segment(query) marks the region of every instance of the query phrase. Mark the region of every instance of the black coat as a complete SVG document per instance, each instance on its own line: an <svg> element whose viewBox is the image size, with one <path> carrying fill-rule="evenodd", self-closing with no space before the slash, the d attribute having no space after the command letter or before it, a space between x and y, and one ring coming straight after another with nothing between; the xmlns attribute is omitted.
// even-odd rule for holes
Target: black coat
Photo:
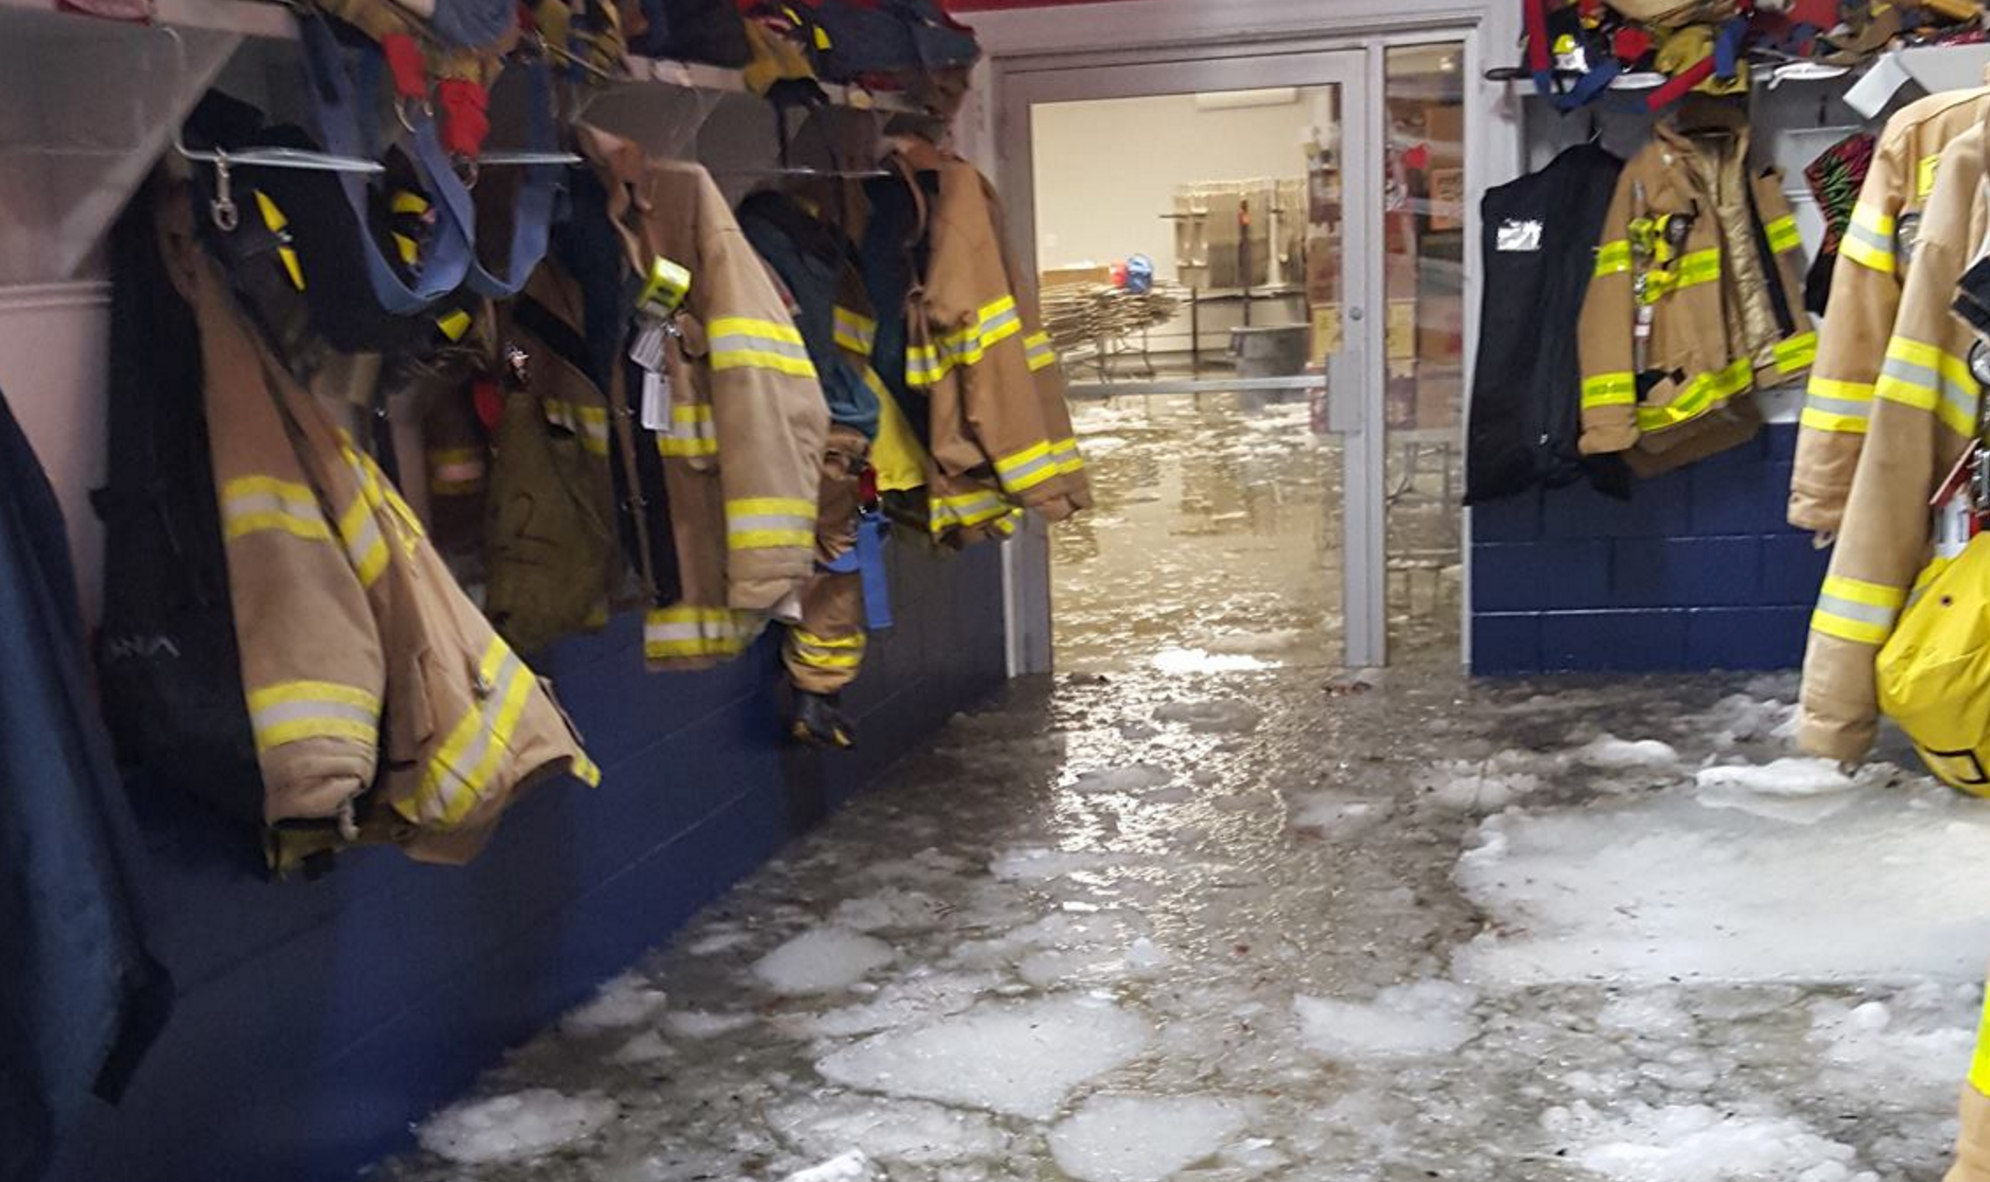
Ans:
<svg viewBox="0 0 1990 1182"><path fill-rule="evenodd" d="M1595 248L1623 162L1598 146L1582 145L1563 151L1544 169L1488 191L1482 202L1483 304L1468 433L1466 504L1484 504L1542 485L1560 487L1588 475L1603 491L1628 496L1628 479L1616 457L1580 457L1577 446L1580 435L1580 377L1577 349L1577 323L1595 261Z"/></svg>
<svg viewBox="0 0 1990 1182"><path fill-rule="evenodd" d="M129 806L89 684L87 648L62 516L44 471L0 396L0 967L0 1182L28 1182L44 1170L55 1143L75 1127L93 1092L113 1099L163 1020L170 991L166 976L144 947L135 908L137 844Z"/></svg>

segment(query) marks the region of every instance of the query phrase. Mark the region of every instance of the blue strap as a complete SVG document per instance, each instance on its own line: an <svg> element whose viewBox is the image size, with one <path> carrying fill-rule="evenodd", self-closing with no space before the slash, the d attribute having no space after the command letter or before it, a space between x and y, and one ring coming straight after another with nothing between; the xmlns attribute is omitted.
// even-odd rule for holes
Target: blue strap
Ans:
<svg viewBox="0 0 1990 1182"><path fill-rule="evenodd" d="M394 265L383 255L374 234L367 180L360 173L338 172L339 184L355 217L368 279L382 308L393 315L419 315L461 286L473 261L472 222L463 220L464 209L445 201L437 204L434 234L410 284L403 281ZM331 154L370 158L341 48L323 18L300 16L299 21L311 96L322 141ZM431 117L424 113L412 118L412 155L425 183L434 188L440 175L454 177L453 166L441 146Z"/></svg>
<svg viewBox="0 0 1990 1182"><path fill-rule="evenodd" d="M1748 31L1748 19L1738 16L1723 24L1714 46L1715 76L1724 81L1732 81L1737 75L1742 43Z"/></svg>
<svg viewBox="0 0 1990 1182"><path fill-rule="evenodd" d="M512 239L503 275L489 273L472 251L468 276L468 285L476 294L495 299L506 299L518 293L546 254L555 200L565 169L559 164L525 164L525 179L518 192L512 222ZM551 68L543 55L534 55L526 61L526 152L545 154L557 152L559 145L555 121ZM439 198L462 209L467 225L476 226L474 201L453 168L435 182Z"/></svg>
<svg viewBox="0 0 1990 1182"><path fill-rule="evenodd" d="M867 509L860 513L856 551L862 576L867 629L874 632L888 629L894 626L884 552L891 525L882 512L875 509Z"/></svg>
<svg viewBox="0 0 1990 1182"><path fill-rule="evenodd" d="M512 220L512 239L502 277L485 269L475 253L475 203L439 138L430 112L409 111L411 157L434 199L435 231L409 285L381 251L373 235L366 181L360 174L340 173L341 186L358 221L368 278L382 307L391 314L412 315L422 313L466 283L476 294L501 299L517 294L546 253L553 212L564 169L558 164L528 164ZM321 136L333 154L376 158L379 152L358 113L342 50L323 18L300 18L312 94ZM537 55L527 62L527 151L550 154L558 148L550 66ZM362 94L371 103L379 74L378 51L362 52L358 74L371 85Z"/></svg>

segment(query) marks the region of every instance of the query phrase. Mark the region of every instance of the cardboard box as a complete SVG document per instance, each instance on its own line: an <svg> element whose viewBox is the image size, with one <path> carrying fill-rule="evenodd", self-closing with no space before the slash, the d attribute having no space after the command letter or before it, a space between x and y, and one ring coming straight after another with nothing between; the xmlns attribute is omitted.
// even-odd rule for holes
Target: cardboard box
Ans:
<svg viewBox="0 0 1990 1182"><path fill-rule="evenodd" d="M1112 284L1110 265L1095 266L1067 267L1043 270L1039 277L1039 290L1056 286L1081 283Z"/></svg>

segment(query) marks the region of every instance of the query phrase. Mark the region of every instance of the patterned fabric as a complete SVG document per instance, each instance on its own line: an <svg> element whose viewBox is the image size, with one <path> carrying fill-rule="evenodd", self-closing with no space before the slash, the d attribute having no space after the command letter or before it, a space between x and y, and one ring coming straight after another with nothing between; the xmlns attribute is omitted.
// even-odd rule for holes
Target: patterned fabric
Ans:
<svg viewBox="0 0 1990 1182"><path fill-rule="evenodd" d="M1805 167L1804 173L1825 220L1825 232L1819 255L1835 255L1873 158L1876 142L1874 135L1860 132L1836 143Z"/></svg>

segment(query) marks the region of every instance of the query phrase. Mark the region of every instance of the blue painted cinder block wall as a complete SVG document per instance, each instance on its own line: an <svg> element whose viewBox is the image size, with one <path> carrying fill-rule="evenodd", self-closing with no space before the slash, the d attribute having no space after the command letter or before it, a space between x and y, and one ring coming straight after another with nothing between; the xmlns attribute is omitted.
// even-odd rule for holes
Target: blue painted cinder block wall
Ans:
<svg viewBox="0 0 1990 1182"><path fill-rule="evenodd" d="M409 1123L469 1085L477 1073L671 933L691 915L962 709L991 694L1006 676L998 552L991 545L956 555L893 548L896 631L874 643L869 667L847 699L861 717L862 747L836 756L795 751L778 741L780 661L770 638L737 663L704 674L644 675L637 618L620 618L603 634L566 643L544 663L605 775L596 791L571 783L548 784L513 810L482 857L465 869L414 865L392 851L358 851L321 880L266 884L183 799L133 786L153 858L145 891L154 924L154 947L175 974L180 995L174 1017L119 1108L100 1107L57 1161L59 1182L302 1182L350 1178L367 1163L410 1144Z"/></svg>
<svg viewBox="0 0 1990 1182"><path fill-rule="evenodd" d="M1573 671L1646 672L1792 668L1801 664L1809 617L1829 556L1783 522L1797 430L1792 424L1770 425L1750 444L1655 479L1638 482L1631 503L1612 501L1583 486L1536 493L1478 508L1473 512L1472 670L1486 676Z"/></svg>

